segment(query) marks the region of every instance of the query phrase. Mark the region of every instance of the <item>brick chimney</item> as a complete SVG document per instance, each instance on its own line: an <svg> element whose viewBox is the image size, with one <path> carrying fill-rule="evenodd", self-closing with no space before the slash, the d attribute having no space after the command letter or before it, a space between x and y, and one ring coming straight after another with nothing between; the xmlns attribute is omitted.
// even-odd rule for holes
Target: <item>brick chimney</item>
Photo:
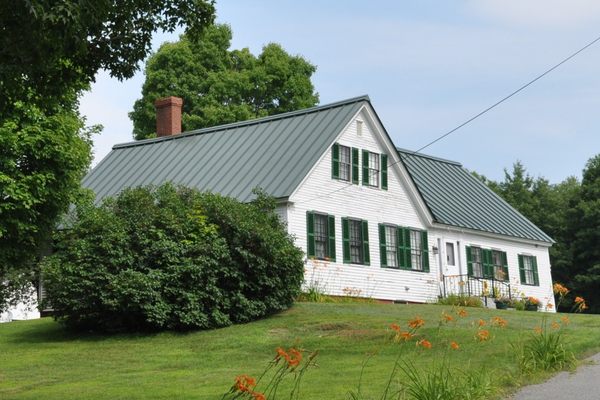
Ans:
<svg viewBox="0 0 600 400"><path fill-rule="evenodd" d="M158 137L170 136L181 133L181 120L183 100L179 97L169 96L171 97L162 98L155 101L156 117L156 132Z"/></svg>

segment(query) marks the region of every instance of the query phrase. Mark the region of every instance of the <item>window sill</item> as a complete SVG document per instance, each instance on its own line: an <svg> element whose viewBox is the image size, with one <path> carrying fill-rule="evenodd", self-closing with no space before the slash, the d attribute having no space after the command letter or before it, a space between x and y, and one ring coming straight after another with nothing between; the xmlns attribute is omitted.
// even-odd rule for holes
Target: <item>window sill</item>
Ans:
<svg viewBox="0 0 600 400"><path fill-rule="evenodd" d="M389 270L393 270L410 272L425 273L429 273L430 271L421 270L397 267L384 266L380 266L380 268Z"/></svg>

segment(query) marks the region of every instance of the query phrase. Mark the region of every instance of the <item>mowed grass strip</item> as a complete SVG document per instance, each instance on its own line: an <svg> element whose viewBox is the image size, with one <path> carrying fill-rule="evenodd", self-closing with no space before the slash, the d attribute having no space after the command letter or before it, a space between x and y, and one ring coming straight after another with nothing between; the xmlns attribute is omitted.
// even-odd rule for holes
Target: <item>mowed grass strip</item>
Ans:
<svg viewBox="0 0 600 400"><path fill-rule="evenodd" d="M74 334L65 331L61 325L48 318L0 325L0 399L217 399L228 390L236 376L243 373L257 376L274 357L276 347L297 347L309 350L318 350L317 367L309 370L303 380L301 399L345 399L348 390L356 389L363 363L370 357L362 378L363 394L379 399L402 345L391 342L391 322L404 327L411 318L419 316L425 320L425 326L419 330L420 337L428 339L434 346L429 350L418 348L412 343L404 345L403 359L410 360L420 370L427 370L445 360L451 368L463 371L489 371L498 397L519 385L544 378L544 374L523 377L517 369L512 345L524 340L544 321L542 313L467 308L468 316L460 319L452 307L433 305L345 304L298 303L290 310L261 321L210 331L174 333L116 335ZM569 349L580 359L600 350L600 316L586 315L569 315L570 324L562 328ZM479 319L486 321L492 338L486 342L478 342L475 337ZM489 324L493 316L500 316L508 321L507 328L492 328ZM441 323L443 311L456 317L456 322ZM449 350L449 341L459 342L460 351ZM560 314L548 314L547 322L560 321Z"/></svg>

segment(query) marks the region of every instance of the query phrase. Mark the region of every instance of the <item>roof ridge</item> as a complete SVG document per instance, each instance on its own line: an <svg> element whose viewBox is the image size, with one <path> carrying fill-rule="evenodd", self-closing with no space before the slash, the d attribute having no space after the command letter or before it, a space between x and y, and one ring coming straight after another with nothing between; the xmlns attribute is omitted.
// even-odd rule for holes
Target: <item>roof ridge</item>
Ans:
<svg viewBox="0 0 600 400"><path fill-rule="evenodd" d="M454 165L461 166L462 168L462 164L459 162L430 155L398 147L396 147L396 150L400 153L402 153L409 156L410 157L416 156L429 159Z"/></svg>
<svg viewBox="0 0 600 400"><path fill-rule="evenodd" d="M177 139L186 137L200 135L225 130L246 126L250 126L272 121L279 120L326 110L355 103L362 101L370 101L369 95L363 95L344 100L293 111L277 114L269 116L242 121L221 125L188 131L175 135L157 138L153 138L123 143L117 144L112 147L113 150L123 148L139 146Z"/></svg>

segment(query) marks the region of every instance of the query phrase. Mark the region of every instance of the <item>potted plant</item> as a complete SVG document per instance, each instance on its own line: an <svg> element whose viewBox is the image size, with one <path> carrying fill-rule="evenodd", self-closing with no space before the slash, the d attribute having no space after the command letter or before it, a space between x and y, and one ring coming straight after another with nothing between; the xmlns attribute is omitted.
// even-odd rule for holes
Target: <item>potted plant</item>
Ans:
<svg viewBox="0 0 600 400"><path fill-rule="evenodd" d="M527 297L525 300L525 310L528 311L537 311L539 307L540 302L539 299L538 299L534 297Z"/></svg>
<svg viewBox="0 0 600 400"><path fill-rule="evenodd" d="M511 299L507 297L503 296L502 297L498 297L494 300L496 305L496 309L507 309L511 303Z"/></svg>

